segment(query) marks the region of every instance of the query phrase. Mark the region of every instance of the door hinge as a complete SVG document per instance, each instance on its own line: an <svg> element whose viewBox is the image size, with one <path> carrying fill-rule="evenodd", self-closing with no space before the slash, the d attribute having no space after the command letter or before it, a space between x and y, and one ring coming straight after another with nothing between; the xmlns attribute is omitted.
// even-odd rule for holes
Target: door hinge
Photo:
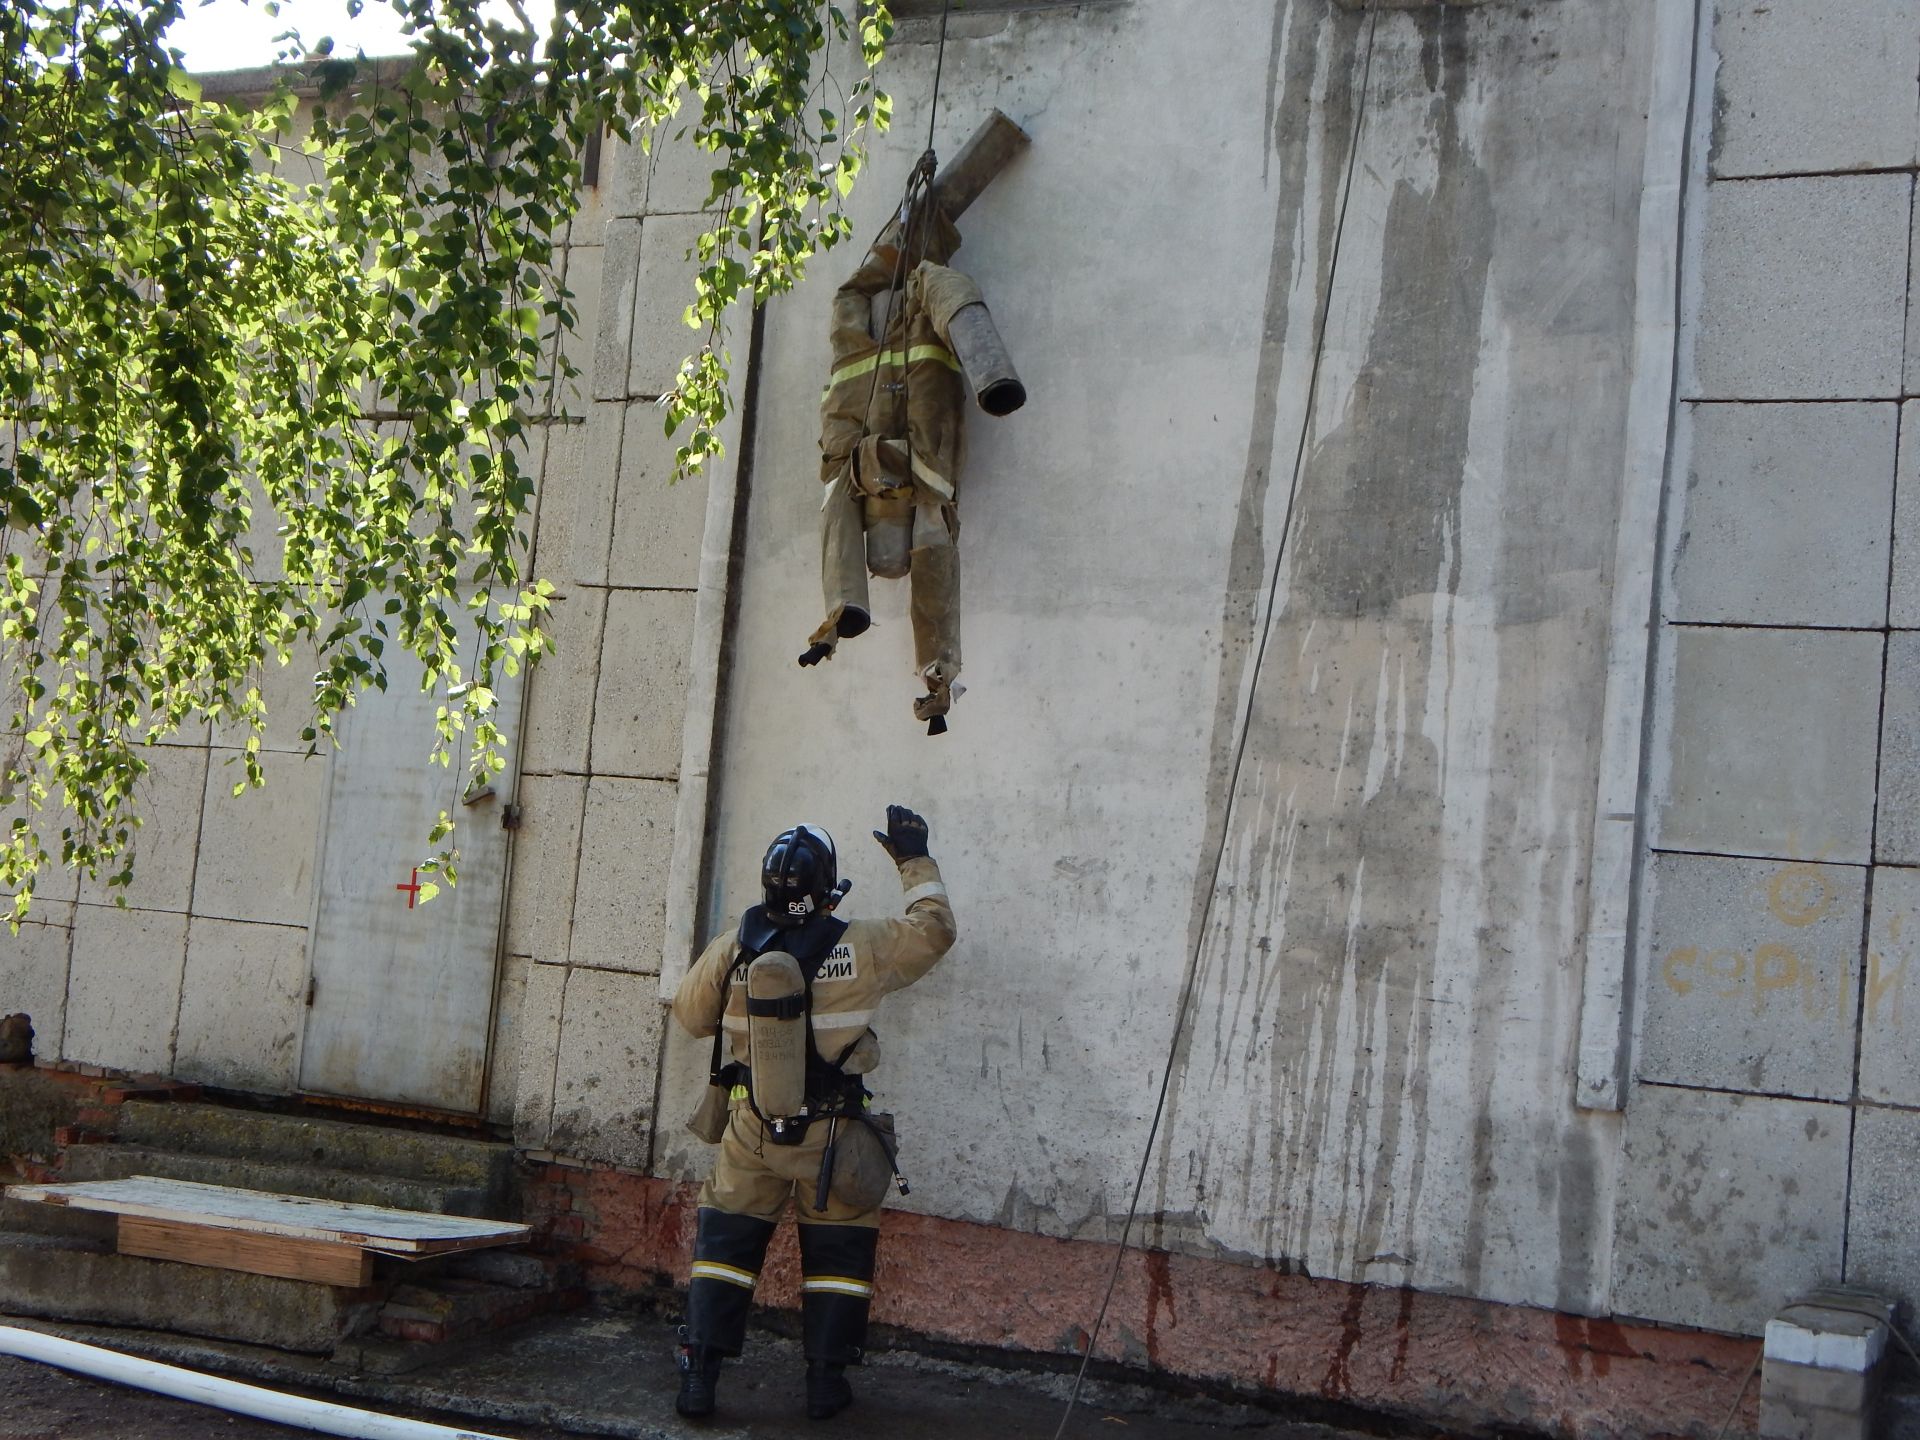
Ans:
<svg viewBox="0 0 1920 1440"><path fill-rule="evenodd" d="M306 1007L311 1008L315 1003L317 992L317 977L310 975L305 998Z"/></svg>
<svg viewBox="0 0 1920 1440"><path fill-rule="evenodd" d="M516 803L509 803L503 807L501 818L502 829L510 831L516 831L520 828L522 819L522 807Z"/></svg>

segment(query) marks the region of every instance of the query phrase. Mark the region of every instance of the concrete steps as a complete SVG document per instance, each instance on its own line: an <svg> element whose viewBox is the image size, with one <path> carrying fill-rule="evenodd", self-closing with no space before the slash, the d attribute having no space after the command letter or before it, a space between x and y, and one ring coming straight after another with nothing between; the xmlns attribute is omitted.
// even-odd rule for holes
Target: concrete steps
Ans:
<svg viewBox="0 0 1920 1440"><path fill-rule="evenodd" d="M232 1156L184 1153L123 1144L94 1144L71 1147L65 1154L60 1174L63 1181L113 1180L143 1175L314 1198L478 1218L503 1218L504 1198L474 1186L440 1183L362 1171Z"/></svg>
<svg viewBox="0 0 1920 1440"><path fill-rule="evenodd" d="M113 1138L120 1144L184 1155L214 1156L257 1163L366 1173L481 1194L488 1206L510 1206L514 1172L513 1150L506 1144L416 1130L206 1104L157 1104L136 1102L121 1107ZM477 1212L488 1218L506 1218L491 1209Z"/></svg>
<svg viewBox="0 0 1920 1440"><path fill-rule="evenodd" d="M0 1291L7 1313L51 1319L168 1330L216 1339L237 1339L295 1352L330 1353L346 1338L374 1329L383 1297L380 1289L355 1290L116 1254L108 1244L70 1237L0 1231Z"/></svg>
<svg viewBox="0 0 1920 1440"><path fill-rule="evenodd" d="M412 1262L379 1257L372 1286L350 1289L117 1254L115 1217L51 1205L0 1199L0 1309L19 1315L165 1331L316 1354L359 1368L402 1371L469 1339L586 1301L576 1270L548 1258L518 1251L485 1251ZM110 1180L142 1175L475 1218L514 1219L519 1203L512 1147L465 1136L204 1103L146 1101L137 1095L59 1132L59 1153L46 1168L61 1181Z"/></svg>

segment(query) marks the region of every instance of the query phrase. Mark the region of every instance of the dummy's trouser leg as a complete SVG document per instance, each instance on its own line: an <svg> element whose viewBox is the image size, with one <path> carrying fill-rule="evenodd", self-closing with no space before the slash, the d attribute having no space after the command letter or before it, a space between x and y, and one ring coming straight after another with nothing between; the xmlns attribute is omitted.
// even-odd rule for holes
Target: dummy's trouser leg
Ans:
<svg viewBox="0 0 1920 1440"><path fill-rule="evenodd" d="M810 638L809 649L799 658L802 666L814 665L831 655L839 638L850 638L866 631L871 620L862 499L844 476L830 485L822 515L822 579L827 618Z"/></svg>
<svg viewBox="0 0 1920 1440"><path fill-rule="evenodd" d="M802 1224L798 1227L802 1265L803 1339L807 1363L807 1411L812 1418L828 1418L853 1401L852 1391L843 1374L845 1365L860 1363L864 1350L879 1232L870 1226Z"/></svg>
<svg viewBox="0 0 1920 1440"><path fill-rule="evenodd" d="M961 669L959 576L952 507L923 504L915 509L910 612L917 666L929 692L915 703L915 717L928 722L930 734L942 733L952 701L952 686Z"/></svg>
<svg viewBox="0 0 1920 1440"><path fill-rule="evenodd" d="M740 1355L754 1288L774 1226L773 1222L702 1206L699 1213L679 1367L681 1382L675 1408L683 1415L700 1416L712 1413L722 1358Z"/></svg>

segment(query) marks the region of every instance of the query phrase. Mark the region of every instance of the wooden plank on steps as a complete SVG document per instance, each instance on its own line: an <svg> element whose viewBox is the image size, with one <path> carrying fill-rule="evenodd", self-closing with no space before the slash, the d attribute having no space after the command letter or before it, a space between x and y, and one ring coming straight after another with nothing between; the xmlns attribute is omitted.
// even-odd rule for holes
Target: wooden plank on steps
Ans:
<svg viewBox="0 0 1920 1440"><path fill-rule="evenodd" d="M8 1198L222 1229L355 1245L375 1252L404 1256L422 1256L524 1242L532 1232L527 1225L337 1202L139 1175L123 1180L7 1187Z"/></svg>
<svg viewBox="0 0 1920 1440"><path fill-rule="evenodd" d="M354 1244L303 1239L123 1215L118 1218L118 1247L119 1253L336 1286L362 1288L372 1282L373 1255Z"/></svg>

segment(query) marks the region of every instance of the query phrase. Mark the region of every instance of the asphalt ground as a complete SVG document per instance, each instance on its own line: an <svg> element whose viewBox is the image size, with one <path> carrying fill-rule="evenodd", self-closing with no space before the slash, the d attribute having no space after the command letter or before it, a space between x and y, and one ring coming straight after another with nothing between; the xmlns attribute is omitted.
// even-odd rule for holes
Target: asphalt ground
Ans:
<svg viewBox="0 0 1920 1440"><path fill-rule="evenodd" d="M590 1311L539 1322L397 1375L358 1373L324 1359L150 1332L29 1323L73 1339L283 1390L524 1440L601 1435L626 1440L919 1440L1051 1440L1065 1410L1072 1377L971 1365L900 1352L881 1353L853 1372L857 1404L830 1422L808 1421L802 1404L803 1361L793 1341L757 1332L744 1356L723 1371L717 1415L702 1423L674 1416L673 1331L655 1315ZM0 1357L0 1440L186 1440L206 1436L239 1440L308 1433L123 1388L8 1357ZM1262 1409L1139 1386L1090 1381L1065 1433L1076 1440L1224 1440L1361 1440L1354 1433L1288 1419Z"/></svg>

